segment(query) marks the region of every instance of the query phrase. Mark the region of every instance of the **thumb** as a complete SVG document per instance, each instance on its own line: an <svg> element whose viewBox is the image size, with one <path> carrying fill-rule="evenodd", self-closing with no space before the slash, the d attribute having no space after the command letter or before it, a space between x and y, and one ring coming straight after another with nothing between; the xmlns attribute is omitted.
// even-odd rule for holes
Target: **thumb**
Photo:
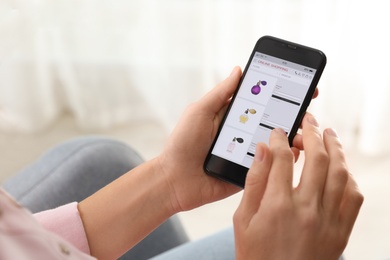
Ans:
<svg viewBox="0 0 390 260"><path fill-rule="evenodd" d="M205 105L212 111L215 113L220 112L221 108L225 106L228 101L232 96L238 85L242 74L240 67L235 67L227 78L221 82L208 93L201 101Z"/></svg>
<svg viewBox="0 0 390 260"><path fill-rule="evenodd" d="M266 189L269 173L271 168L272 160L271 154L268 147L263 143L259 143L256 147L255 157L251 167L247 174L244 192L240 205L240 208L246 212L249 217L257 212Z"/></svg>

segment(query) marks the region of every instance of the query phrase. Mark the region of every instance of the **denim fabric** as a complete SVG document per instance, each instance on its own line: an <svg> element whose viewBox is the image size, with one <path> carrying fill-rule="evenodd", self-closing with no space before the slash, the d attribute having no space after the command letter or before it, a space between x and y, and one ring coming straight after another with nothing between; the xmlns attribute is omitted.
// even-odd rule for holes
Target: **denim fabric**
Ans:
<svg viewBox="0 0 390 260"><path fill-rule="evenodd" d="M102 137L82 137L64 143L53 148L32 164L6 181L3 185L4 189L9 193L21 204L33 212L54 208L75 201L79 202L122 175L143 162L142 158L131 148L122 142ZM173 216L127 253L120 259L147 259L189 241L188 238L177 216Z"/></svg>

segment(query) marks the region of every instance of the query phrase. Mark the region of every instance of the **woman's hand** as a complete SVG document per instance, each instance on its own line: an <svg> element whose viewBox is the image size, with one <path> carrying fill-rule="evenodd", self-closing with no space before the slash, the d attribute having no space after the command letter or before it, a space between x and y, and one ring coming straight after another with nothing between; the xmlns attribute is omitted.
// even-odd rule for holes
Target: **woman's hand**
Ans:
<svg viewBox="0 0 390 260"><path fill-rule="evenodd" d="M172 206L177 211L189 210L207 203L222 199L235 193L240 190L239 188L211 177L207 176L204 172L203 166L206 156L215 137L218 129L231 98L238 85L242 73L240 67L234 68L229 77L220 83L203 98L187 107L181 119L176 126L161 155L157 158L158 166L166 176L172 191ZM292 150L296 160L299 156L299 151L303 148L301 136L298 133L294 140ZM314 98L318 96L318 88L312 97Z"/></svg>
<svg viewBox="0 0 390 260"><path fill-rule="evenodd" d="M174 208L178 211L188 210L229 196L240 190L239 188L206 175L203 168L204 161L209 150L230 100L239 82L241 75L241 69L237 67L231 72L230 76L220 83L199 101L192 104L186 109L184 113L166 144L162 153L158 158L159 166L165 175L171 189L172 193L171 201Z"/></svg>
<svg viewBox="0 0 390 260"><path fill-rule="evenodd" d="M317 122L312 115L306 114L302 124L302 137L305 150L305 162L299 185L293 188L293 163L294 159L285 134L277 129L272 132L269 148L263 144L258 144L254 162L247 176L245 189L241 203L234 216L234 222L237 259L338 259L346 246L354 224L363 201L363 197L347 168L344 154L341 143L334 130L330 129L325 130L322 137Z"/></svg>

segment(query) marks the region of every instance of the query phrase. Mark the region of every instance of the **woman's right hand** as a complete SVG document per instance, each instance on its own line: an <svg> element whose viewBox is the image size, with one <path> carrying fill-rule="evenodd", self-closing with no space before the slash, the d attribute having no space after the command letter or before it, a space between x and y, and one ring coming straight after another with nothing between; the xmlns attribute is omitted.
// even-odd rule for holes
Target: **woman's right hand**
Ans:
<svg viewBox="0 0 390 260"><path fill-rule="evenodd" d="M293 187L293 171L294 157L289 146L285 133L279 129L275 129L271 135L269 148L263 144L258 144L253 164L247 175L246 184L242 200L234 216L234 224L237 259L322 259L326 260L339 258L346 246L351 232L363 201L363 197L347 167L342 146L336 132L332 129L326 129L322 136L315 118L307 113L302 123L302 138L305 154L305 162L300 181L298 187Z"/></svg>

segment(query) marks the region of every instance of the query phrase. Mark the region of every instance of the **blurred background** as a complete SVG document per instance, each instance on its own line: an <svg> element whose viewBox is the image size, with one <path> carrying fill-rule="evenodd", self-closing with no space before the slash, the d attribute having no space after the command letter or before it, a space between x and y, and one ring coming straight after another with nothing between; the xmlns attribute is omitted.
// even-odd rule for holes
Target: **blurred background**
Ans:
<svg viewBox="0 0 390 260"><path fill-rule="evenodd" d="M387 27L390 23L387 1L311 0L164 0L119 0L115 1L101 0L1 0L0 8L0 182L11 176L39 156L50 147L70 138L90 134L109 136L125 141L137 149L145 159L150 159L160 152L166 139L186 106L199 98L230 73L235 64L244 67L257 39L264 35L271 35L320 49L327 55L328 63L319 85L320 95L309 108L318 118L323 128L330 127L336 128L344 143L350 167L358 182L366 199L345 255L347 259L390 259L390 176L390 136L387 131L390 125L390 84L388 39ZM193 240L230 225L232 215L240 199L241 193L230 198L180 215ZM299 173L303 158L296 166Z"/></svg>

